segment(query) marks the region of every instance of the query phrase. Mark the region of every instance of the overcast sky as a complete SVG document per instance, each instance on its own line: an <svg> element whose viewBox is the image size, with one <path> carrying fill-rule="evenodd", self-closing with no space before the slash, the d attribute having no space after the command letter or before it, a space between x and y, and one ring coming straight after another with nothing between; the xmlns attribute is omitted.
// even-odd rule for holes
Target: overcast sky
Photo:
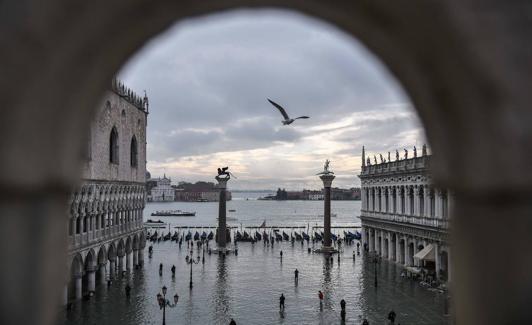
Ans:
<svg viewBox="0 0 532 325"><path fill-rule="evenodd" d="M423 144L424 138L422 128L406 94L382 64L357 41L334 27L313 18L290 12L273 10L234 11L180 22L150 42L125 65L119 75L128 86L140 93L146 88L150 101L150 114L148 118L148 169L154 177L166 173L174 182L203 180L212 181L218 167L228 165L238 178L230 181L231 189L274 189L280 187L289 189L320 188L321 182L315 174L322 169L325 159L331 159L331 168L337 176L334 185L345 187L358 186L362 144L370 155ZM297 121L289 126L282 126L280 113L267 102L268 97L285 107L291 116L308 115L310 119Z"/></svg>

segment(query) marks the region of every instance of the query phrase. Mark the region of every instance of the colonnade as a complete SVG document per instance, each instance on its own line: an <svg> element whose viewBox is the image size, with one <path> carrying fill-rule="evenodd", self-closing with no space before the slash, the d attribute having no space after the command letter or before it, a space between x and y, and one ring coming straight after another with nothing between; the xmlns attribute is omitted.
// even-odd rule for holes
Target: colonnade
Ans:
<svg viewBox="0 0 532 325"><path fill-rule="evenodd" d="M442 276L446 277L447 281L451 280L450 256L451 252L450 247L443 243L425 238L413 236L398 232L363 226L362 229L362 240L364 247L368 250L370 254L375 254L391 261L407 267L412 266L422 266L420 261L414 260L414 255L425 247L430 244L433 246L435 259L435 270L438 280Z"/></svg>
<svg viewBox="0 0 532 325"><path fill-rule="evenodd" d="M423 185L402 185L380 186L363 186L361 190L362 204L362 210L370 212L379 212L408 215L412 216L443 219L447 219L449 213L451 201L450 196L447 190L435 188L427 184Z"/></svg>
<svg viewBox="0 0 532 325"><path fill-rule="evenodd" d="M96 289L97 278L99 283L105 283L109 280L120 277L125 272L129 273L134 269L144 266L144 249L146 245L146 241L144 231L142 230L129 236L105 243L100 246L97 253L94 248L83 250L73 255L70 264L70 277L64 287L64 304L71 300L81 299L84 293L94 294Z"/></svg>

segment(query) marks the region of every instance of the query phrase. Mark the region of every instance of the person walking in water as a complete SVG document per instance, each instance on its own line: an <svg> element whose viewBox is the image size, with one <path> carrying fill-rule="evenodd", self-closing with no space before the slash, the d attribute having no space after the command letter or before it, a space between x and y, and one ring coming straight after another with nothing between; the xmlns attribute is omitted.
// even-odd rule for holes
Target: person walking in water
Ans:
<svg viewBox="0 0 532 325"><path fill-rule="evenodd" d="M345 321L346 315L346 303L344 299L342 299L340 303L341 307L341 317L342 321Z"/></svg>
<svg viewBox="0 0 532 325"><path fill-rule="evenodd" d="M318 295L320 302L321 303L323 302L324 296L322 292L320 291L319 290Z"/></svg>
<svg viewBox="0 0 532 325"><path fill-rule="evenodd" d="M395 322L396 314L394 310L391 310L388 315L388 320L390 320L390 324L395 324Z"/></svg>
<svg viewBox="0 0 532 325"><path fill-rule="evenodd" d="M234 319L232 317L231 320L229 324L230 325L236 325L236 323Z"/></svg>
<svg viewBox="0 0 532 325"><path fill-rule="evenodd" d="M285 307L285 298L284 294L281 294L281 295L279 299L280 303L280 310L283 311L284 311Z"/></svg>
<svg viewBox="0 0 532 325"><path fill-rule="evenodd" d="M163 269L163 265L164 264L160 263L159 270L159 275L162 276Z"/></svg>
<svg viewBox="0 0 532 325"><path fill-rule="evenodd" d="M171 271L172 275L172 277L175 277L176 268L175 265L172 265Z"/></svg>
<svg viewBox="0 0 532 325"><path fill-rule="evenodd" d="M297 285L298 282L298 278L299 272L297 268L296 268L294 272L295 276L295 281Z"/></svg>
<svg viewBox="0 0 532 325"><path fill-rule="evenodd" d="M283 256L283 252L281 249L280 253L280 257L282 260Z"/></svg>

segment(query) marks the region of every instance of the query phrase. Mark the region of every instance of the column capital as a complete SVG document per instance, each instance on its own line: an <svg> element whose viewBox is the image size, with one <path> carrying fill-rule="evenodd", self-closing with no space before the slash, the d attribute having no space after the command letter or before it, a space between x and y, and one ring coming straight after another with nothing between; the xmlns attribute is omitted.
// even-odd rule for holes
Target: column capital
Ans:
<svg viewBox="0 0 532 325"><path fill-rule="evenodd" d="M325 175L321 175L320 178L321 179L323 183L325 188L330 187L331 187L332 183L333 179L334 181L335 176L331 174L323 174Z"/></svg>
<svg viewBox="0 0 532 325"><path fill-rule="evenodd" d="M219 189L226 189L227 187L227 183L230 179L230 177L224 177L216 176L215 178L217 181L218 182L217 187Z"/></svg>

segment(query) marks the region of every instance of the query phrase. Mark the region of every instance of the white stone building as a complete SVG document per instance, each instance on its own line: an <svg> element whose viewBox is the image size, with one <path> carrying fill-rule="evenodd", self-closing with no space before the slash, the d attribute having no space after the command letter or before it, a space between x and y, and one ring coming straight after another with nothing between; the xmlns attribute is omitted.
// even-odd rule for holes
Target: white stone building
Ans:
<svg viewBox="0 0 532 325"><path fill-rule="evenodd" d="M72 192L68 228L68 261L69 277L65 282L64 302L80 298L87 293L95 292L97 282L103 282L133 268L143 264L143 250L146 242L142 217L142 212L145 205L146 145L146 130L148 110L148 99L139 97L114 79L110 90L105 95L97 111L90 128L82 183Z"/></svg>
<svg viewBox="0 0 532 325"><path fill-rule="evenodd" d="M148 197L149 201L158 202L171 202L175 200L175 189L171 185L171 179L166 177L164 174L163 178L149 179L157 184L152 188Z"/></svg>
<svg viewBox="0 0 532 325"><path fill-rule="evenodd" d="M361 209L362 233L364 247L371 253L375 253L386 259L405 266L414 271L420 268L433 272L438 279L445 280L451 280L449 263L451 251L448 239L450 194L446 189L436 188L431 184L430 164L431 156L427 155L425 145L420 157L414 151L414 157L408 158L407 151L404 158L400 159L397 151L395 161L391 161L389 153L387 162L382 156L379 164L375 156L373 165L370 159L365 158L364 147L362 154L362 165L360 174L362 203Z"/></svg>

